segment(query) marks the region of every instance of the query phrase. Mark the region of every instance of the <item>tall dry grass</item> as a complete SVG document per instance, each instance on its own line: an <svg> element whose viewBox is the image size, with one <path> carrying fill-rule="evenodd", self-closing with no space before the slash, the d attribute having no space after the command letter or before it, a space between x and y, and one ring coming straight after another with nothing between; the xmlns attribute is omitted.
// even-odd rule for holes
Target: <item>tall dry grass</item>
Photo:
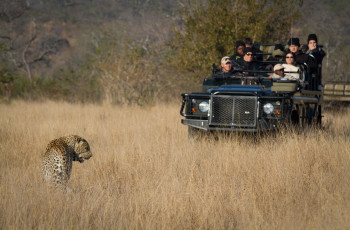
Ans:
<svg viewBox="0 0 350 230"><path fill-rule="evenodd" d="M179 104L161 105L150 108L85 105L49 102L41 103L29 103L18 101L8 105L0 104L0 229L198 229L350 229L350 110L325 115L326 129L296 133L284 131L275 136L265 136L259 139L247 136L220 137L216 140L208 139L190 142L187 138L187 128L180 124ZM74 163L70 185L71 193L50 192L42 178L40 170L40 157L49 141L55 138L75 133L87 139L95 156L82 164Z"/></svg>

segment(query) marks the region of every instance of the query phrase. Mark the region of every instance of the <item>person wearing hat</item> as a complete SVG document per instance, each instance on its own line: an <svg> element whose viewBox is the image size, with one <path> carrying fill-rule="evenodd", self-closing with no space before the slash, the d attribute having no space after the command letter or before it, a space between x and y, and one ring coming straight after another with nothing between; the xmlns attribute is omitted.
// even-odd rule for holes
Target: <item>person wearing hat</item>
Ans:
<svg viewBox="0 0 350 230"><path fill-rule="evenodd" d="M234 61L242 59L244 54L243 55L244 48L245 50L245 45L244 41L240 40L239 40L237 41L236 42L236 52L232 55L230 57L231 61Z"/></svg>
<svg viewBox="0 0 350 230"><path fill-rule="evenodd" d="M243 52L244 54L243 59L238 60L232 63L233 70L235 70L238 72L240 72L246 70L258 70L256 62L253 61L253 49L251 48L245 48ZM243 72L243 74L248 75L248 72Z"/></svg>
<svg viewBox="0 0 350 230"><path fill-rule="evenodd" d="M271 60L280 61L284 59L285 54L283 45L279 44L276 44L273 53L272 51L272 56Z"/></svg>
<svg viewBox="0 0 350 230"><path fill-rule="evenodd" d="M231 61L229 56L226 56L222 58L221 61L221 73L232 73L232 68Z"/></svg>
<svg viewBox="0 0 350 230"><path fill-rule="evenodd" d="M317 38L316 34L309 34L308 37L307 41L308 43L308 50L306 53L316 60L317 64L322 64L322 61L324 57L326 54L323 50L322 48L317 45Z"/></svg>
<svg viewBox="0 0 350 230"><path fill-rule="evenodd" d="M270 61L273 62L265 67L265 70L273 70L274 64L272 63L276 62L283 62L284 60L285 53L284 48L282 44L275 44L275 46L271 56L268 57L266 61Z"/></svg>
<svg viewBox="0 0 350 230"><path fill-rule="evenodd" d="M315 71L317 67L316 61L310 56L304 53L299 49L300 47L300 45L299 38L290 38L288 42L289 48L289 49L293 54L294 52L295 62L298 64L306 66L308 71L312 72L316 72Z"/></svg>
<svg viewBox="0 0 350 230"><path fill-rule="evenodd" d="M314 87L318 89L318 88L322 83L322 61L324 57L326 54L322 49L322 48L317 45L317 38L316 34L309 34L307 39L308 45L309 50L305 53L311 57L316 63L316 67L315 71L312 72L316 74L316 76L314 79Z"/></svg>
<svg viewBox="0 0 350 230"><path fill-rule="evenodd" d="M279 79L284 78L284 67L280 64L276 64L273 69L274 73L273 74L270 78L275 79Z"/></svg>

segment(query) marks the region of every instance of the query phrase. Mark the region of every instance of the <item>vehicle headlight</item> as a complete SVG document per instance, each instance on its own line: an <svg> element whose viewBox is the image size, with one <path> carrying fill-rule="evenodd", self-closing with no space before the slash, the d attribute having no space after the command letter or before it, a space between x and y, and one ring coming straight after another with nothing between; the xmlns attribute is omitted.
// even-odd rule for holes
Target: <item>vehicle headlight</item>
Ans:
<svg viewBox="0 0 350 230"><path fill-rule="evenodd" d="M209 110L209 106L208 102L204 101L203 101L198 105L200 106L198 106L200 111L203 112L207 112Z"/></svg>
<svg viewBox="0 0 350 230"><path fill-rule="evenodd" d="M263 107L264 112L267 114L271 114L273 112L274 108L272 104L270 103L266 103Z"/></svg>

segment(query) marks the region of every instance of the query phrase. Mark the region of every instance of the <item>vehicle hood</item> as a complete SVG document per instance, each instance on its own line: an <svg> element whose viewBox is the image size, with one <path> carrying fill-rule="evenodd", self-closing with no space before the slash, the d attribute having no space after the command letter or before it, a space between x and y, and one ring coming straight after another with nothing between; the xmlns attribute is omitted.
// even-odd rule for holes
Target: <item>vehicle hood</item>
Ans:
<svg viewBox="0 0 350 230"><path fill-rule="evenodd" d="M210 93L215 93L219 92L226 93L245 93L264 94L271 94L271 90L269 89L264 88L264 86L248 85L223 85L218 88L212 89L209 90Z"/></svg>

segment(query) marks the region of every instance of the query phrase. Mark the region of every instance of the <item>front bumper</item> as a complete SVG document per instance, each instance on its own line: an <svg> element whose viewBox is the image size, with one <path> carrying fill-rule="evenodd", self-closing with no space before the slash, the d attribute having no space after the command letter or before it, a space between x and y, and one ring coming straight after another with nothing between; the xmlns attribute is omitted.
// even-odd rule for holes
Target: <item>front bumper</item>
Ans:
<svg viewBox="0 0 350 230"><path fill-rule="evenodd" d="M255 127L251 127L229 126L217 126L209 125L209 121L207 120L191 119L182 119L181 122L182 124L190 126L196 128L208 131L234 131L251 132L266 131L278 129L283 123L283 119L276 119L270 120L261 118L257 120L257 124Z"/></svg>

